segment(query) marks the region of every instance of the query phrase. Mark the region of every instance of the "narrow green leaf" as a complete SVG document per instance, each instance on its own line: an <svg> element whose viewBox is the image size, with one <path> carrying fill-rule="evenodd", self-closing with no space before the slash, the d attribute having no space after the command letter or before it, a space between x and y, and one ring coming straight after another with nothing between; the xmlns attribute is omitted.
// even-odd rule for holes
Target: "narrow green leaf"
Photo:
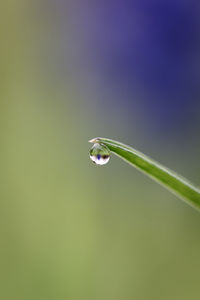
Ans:
<svg viewBox="0 0 200 300"><path fill-rule="evenodd" d="M192 184L187 180L174 172L165 167L159 163L140 152L128 146L117 141L105 138L96 138L89 141L92 143L98 143L106 145L110 150L112 152L133 166L137 168L170 190L174 193L180 198L190 205L200 210L200 190Z"/></svg>

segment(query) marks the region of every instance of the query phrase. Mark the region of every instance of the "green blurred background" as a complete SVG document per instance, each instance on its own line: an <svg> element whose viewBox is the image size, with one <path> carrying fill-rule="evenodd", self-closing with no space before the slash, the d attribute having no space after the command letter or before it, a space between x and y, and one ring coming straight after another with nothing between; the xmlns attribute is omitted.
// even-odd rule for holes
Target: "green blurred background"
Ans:
<svg viewBox="0 0 200 300"><path fill-rule="evenodd" d="M105 95L97 81L98 68L89 68L90 57L85 60L84 47L88 42L82 31L76 12L81 10L83 4L79 1L12 1L2 1L1 18L1 50L0 63L1 67L0 112L1 132L0 247L0 300L88 299L97 300L107 299L112 300L127 299L197 300L200 296L199 276L200 272L200 215L167 191L114 156L106 167L96 167L89 160L89 147L88 140L97 136L109 137L131 145L151 156L200 185L200 172L196 160L199 156L199 131L196 104L192 105L192 113L183 134L181 129L185 119L179 122L178 130L168 129L160 136L151 124L152 116L143 110L139 103L148 97L131 91L130 96L133 101L133 107L124 99L115 103L109 100L115 99L111 79L105 77ZM101 102L98 97L106 97Z"/></svg>

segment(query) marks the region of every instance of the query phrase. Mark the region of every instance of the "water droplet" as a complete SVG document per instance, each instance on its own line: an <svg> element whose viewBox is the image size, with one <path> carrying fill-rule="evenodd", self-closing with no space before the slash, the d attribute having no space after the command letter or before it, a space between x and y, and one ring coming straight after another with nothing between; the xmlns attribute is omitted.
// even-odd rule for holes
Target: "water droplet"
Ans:
<svg viewBox="0 0 200 300"><path fill-rule="evenodd" d="M94 144L90 151L90 158L94 163L98 165L102 165L107 164L110 158L110 151L107 146L106 146L102 144L97 143L95 144Z"/></svg>

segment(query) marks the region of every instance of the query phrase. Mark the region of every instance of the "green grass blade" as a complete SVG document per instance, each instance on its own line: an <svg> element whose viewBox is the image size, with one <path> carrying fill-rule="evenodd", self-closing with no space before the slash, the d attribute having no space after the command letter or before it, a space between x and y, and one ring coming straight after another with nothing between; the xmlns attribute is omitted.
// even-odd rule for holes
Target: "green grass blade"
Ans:
<svg viewBox="0 0 200 300"><path fill-rule="evenodd" d="M150 158L142 153L128 146L117 141L105 138L96 138L89 141L92 143L100 143L106 145L110 150L112 152L133 166L137 168L167 188L174 193L180 198L186 202L190 205L200 210L200 190L184 178L155 161Z"/></svg>

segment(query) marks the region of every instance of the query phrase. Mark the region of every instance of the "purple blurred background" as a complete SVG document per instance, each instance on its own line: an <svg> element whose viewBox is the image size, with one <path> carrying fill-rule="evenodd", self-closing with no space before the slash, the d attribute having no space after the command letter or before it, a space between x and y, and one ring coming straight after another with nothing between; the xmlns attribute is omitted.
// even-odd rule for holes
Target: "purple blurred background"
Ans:
<svg viewBox="0 0 200 300"><path fill-rule="evenodd" d="M65 73L71 66L73 75L83 84L83 93L87 90L91 102L96 102L99 111L104 112L106 117L112 117L112 112L120 112L130 118L140 114L144 128L151 135L157 135L161 138L167 139L167 135L182 138L191 135L191 128L195 138L198 137L200 122L199 114L200 108L199 100L200 96L200 5L198 1L184 0L168 0L161 1L157 0L113 1L65 1L59 0L47 6L59 19L59 31L58 44L61 48L59 54L55 61L55 65L60 76L65 80ZM65 59L67 49L70 59ZM67 37L70 33L70 43Z"/></svg>

